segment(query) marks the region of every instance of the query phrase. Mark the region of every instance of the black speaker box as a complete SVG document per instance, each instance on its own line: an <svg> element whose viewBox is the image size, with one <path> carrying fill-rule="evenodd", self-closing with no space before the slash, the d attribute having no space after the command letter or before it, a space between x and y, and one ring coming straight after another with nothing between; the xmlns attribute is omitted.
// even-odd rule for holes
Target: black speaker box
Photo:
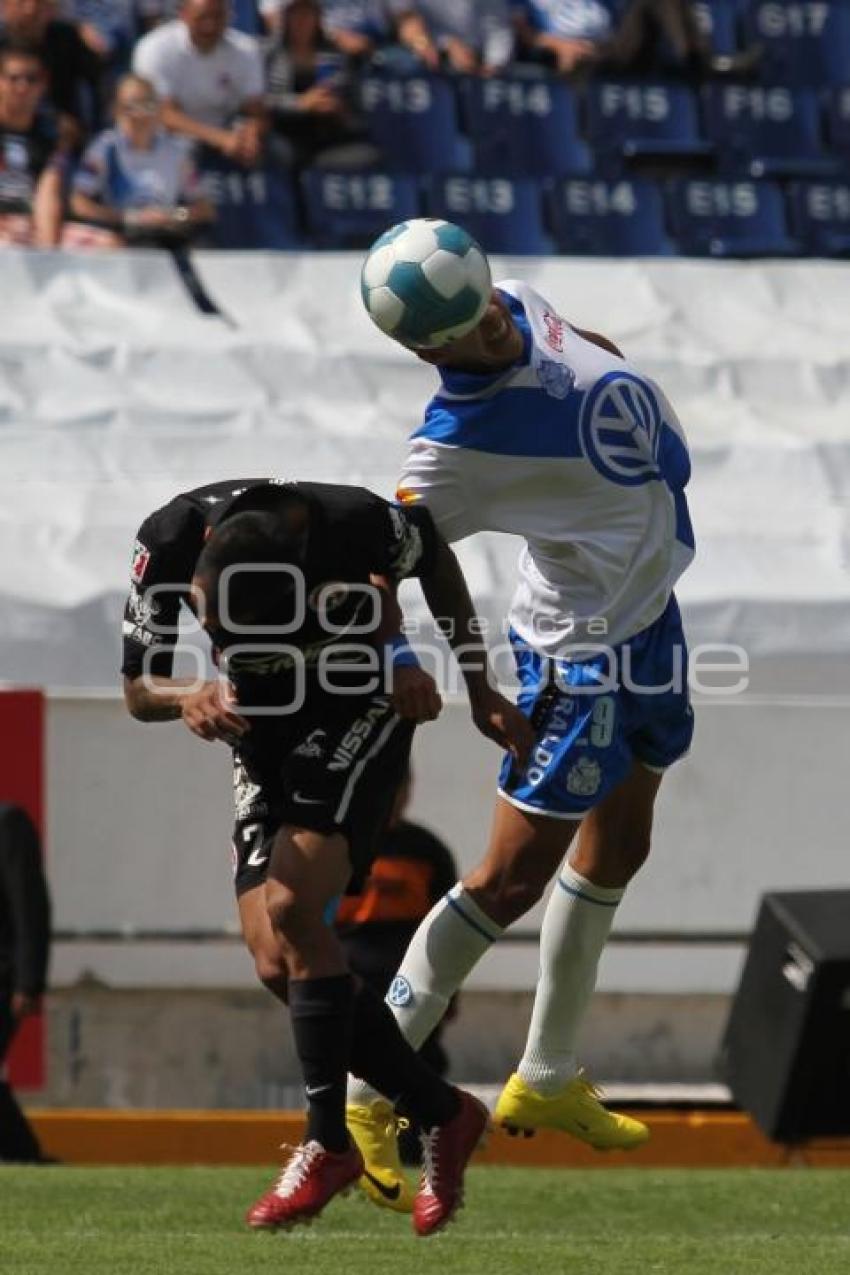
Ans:
<svg viewBox="0 0 850 1275"><path fill-rule="evenodd" d="M762 1131L772 1139L784 1143L798 1143L808 1139L850 1135L850 890L825 890L794 893L770 893L763 898L721 1048L720 1071L738 1105L750 1113Z"/></svg>

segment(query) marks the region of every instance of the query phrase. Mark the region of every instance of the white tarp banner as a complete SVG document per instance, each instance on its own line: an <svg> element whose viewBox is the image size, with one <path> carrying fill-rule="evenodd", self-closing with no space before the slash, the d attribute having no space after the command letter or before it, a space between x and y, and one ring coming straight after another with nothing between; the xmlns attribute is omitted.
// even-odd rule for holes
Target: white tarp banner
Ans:
<svg viewBox="0 0 850 1275"><path fill-rule="evenodd" d="M845 779L850 713L850 579L847 562L850 491L850 266L816 262L727 264L668 261L632 263L526 259L497 264L498 274L525 276L574 323L607 333L666 388L690 436L695 463L690 496L699 555L679 588L691 643L732 642L744 646L756 665L750 695L698 706L695 751L665 782L651 862L625 901L617 922L626 928L746 929L763 889L846 885ZM198 273L230 321L198 313L167 258L150 254L78 255L0 254L0 679L66 687L117 686L121 609L135 529L148 512L182 489L219 478L268 474L362 484L391 495L408 433L418 422L435 374L376 333L361 308L356 255L198 255ZM201 747L176 725L141 729L112 704L57 700L50 710L48 774L52 870L59 927L217 927L233 916L227 865L229 788L226 751ZM499 756L475 736L460 705L417 741L417 812L440 828L467 868L485 842ZM615 949L606 956L601 985L622 990L729 989L741 953ZM459 548L481 611L497 621L512 592L517 543L482 537ZM534 983L536 954L496 953L478 978L500 985ZM142 790L159 794L156 828L143 816ZM137 980L148 977L135 950L128 958ZM240 977L251 982L250 964L240 951ZM85 957L105 979L116 971ZM209 871L197 873L198 855L209 856Z"/></svg>
<svg viewBox="0 0 850 1275"><path fill-rule="evenodd" d="M270 474L362 484L391 495L407 433L417 425L435 375L377 333L361 309L357 255L197 254L198 272L229 321L199 314L167 257L154 254L54 255L4 252L0 261L0 679L65 686L112 685L116 679L118 620L133 533L145 514L183 488L226 477ZM789 658L805 684L812 656L841 657L850 643L850 577L847 566L850 477L850 266L818 262L726 264L687 261L617 262L524 259L497 263L497 275L522 274L574 323L607 333L665 387L689 433L695 464L690 495L699 556L679 588L693 641L738 641L784 680ZM493 619L503 614L513 587L516 542L477 540L460 553L482 611Z"/></svg>

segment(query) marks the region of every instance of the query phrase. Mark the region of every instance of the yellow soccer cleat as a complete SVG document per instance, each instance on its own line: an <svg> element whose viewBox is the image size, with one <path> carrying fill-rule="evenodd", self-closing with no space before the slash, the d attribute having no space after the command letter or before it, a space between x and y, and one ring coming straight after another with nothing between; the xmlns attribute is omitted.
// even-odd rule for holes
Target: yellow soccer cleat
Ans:
<svg viewBox="0 0 850 1275"><path fill-rule="evenodd" d="M509 1079L498 1100L494 1115L495 1122L511 1131L531 1132L543 1128L559 1129L599 1150L632 1149L644 1144L650 1136L646 1125L630 1117L610 1111L603 1105L599 1091L580 1073L561 1090L552 1096L544 1096L529 1087L515 1072Z"/></svg>
<svg viewBox="0 0 850 1275"><path fill-rule="evenodd" d="M376 1205L404 1213L412 1213L415 1193L405 1173L400 1160L397 1138L397 1130L400 1123L389 1102L378 1100L369 1105L348 1105L346 1109L346 1121L348 1129L364 1160L364 1171L357 1184Z"/></svg>

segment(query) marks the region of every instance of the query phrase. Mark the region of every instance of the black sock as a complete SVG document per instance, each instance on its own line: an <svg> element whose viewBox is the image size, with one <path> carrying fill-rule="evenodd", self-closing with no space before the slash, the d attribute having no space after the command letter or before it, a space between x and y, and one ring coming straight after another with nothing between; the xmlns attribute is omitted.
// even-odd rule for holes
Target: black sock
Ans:
<svg viewBox="0 0 850 1275"><path fill-rule="evenodd" d="M8 1084L0 1079L0 1162L37 1163L42 1159L40 1147L32 1129L22 1112Z"/></svg>
<svg viewBox="0 0 850 1275"><path fill-rule="evenodd" d="M352 976L346 974L324 978L291 980L289 986L289 1004L296 1050L301 1064L308 1107L308 1117L305 1141L316 1140L328 1151L341 1152L349 1147L349 1139L345 1123L346 1080L351 1049L354 1015L354 988Z"/></svg>
<svg viewBox="0 0 850 1275"><path fill-rule="evenodd" d="M354 1035L349 1065L353 1073L390 1099L399 1113L411 1116L424 1128L447 1123L458 1112L459 1100L457 1091L430 1068L404 1038L390 1009L375 991L358 980L355 995Z"/></svg>

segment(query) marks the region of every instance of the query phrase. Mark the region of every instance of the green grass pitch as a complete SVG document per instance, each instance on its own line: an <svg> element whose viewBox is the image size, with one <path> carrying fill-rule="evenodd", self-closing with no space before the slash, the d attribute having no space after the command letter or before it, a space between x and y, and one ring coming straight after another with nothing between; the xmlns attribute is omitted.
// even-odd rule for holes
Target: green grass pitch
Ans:
<svg viewBox="0 0 850 1275"><path fill-rule="evenodd" d="M269 1275L551 1275L845 1275L850 1269L850 1171L805 1170L702 1171L602 1170L594 1172L480 1167L469 1174L466 1208L448 1231L424 1241L413 1238L408 1218L377 1209L358 1196L334 1202L314 1225L289 1234L247 1233L241 1221L245 1206L270 1183L270 1172L254 1169L167 1168L13 1168L0 1168L0 1273L10 1275Z"/></svg>

